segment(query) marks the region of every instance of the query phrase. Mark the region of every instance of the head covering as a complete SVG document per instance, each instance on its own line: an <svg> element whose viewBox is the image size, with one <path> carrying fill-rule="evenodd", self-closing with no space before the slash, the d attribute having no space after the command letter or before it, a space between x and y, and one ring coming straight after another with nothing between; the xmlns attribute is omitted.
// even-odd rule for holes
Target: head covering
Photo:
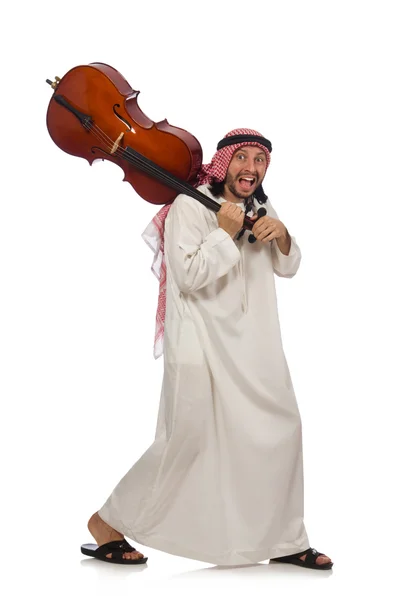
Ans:
<svg viewBox="0 0 397 600"><path fill-rule="evenodd" d="M244 146L258 146L265 152L267 160L265 174L270 162L271 143L258 132L250 129L235 129L226 134L224 138L218 143L217 150L210 163L202 166L193 187L224 181L232 158L237 149ZM164 223L172 203L162 207L149 224L141 236L155 254L151 269L159 281L159 293L156 320L154 347L154 355L155 359L159 358L163 352L164 325L166 306L166 268L164 256ZM264 193L262 186L259 186L255 192L259 202L263 203L267 197Z"/></svg>
<svg viewBox="0 0 397 600"><path fill-rule="evenodd" d="M245 146L258 146L265 152L267 159L265 174L270 162L270 153L272 149L271 143L258 132L250 129L235 129L225 135L225 137L218 143L217 150L210 163L206 165L202 165L201 169L198 175L198 181L197 185L202 185L206 183L220 182L225 180L228 168L235 151L239 148ZM228 138L231 138L229 142ZM252 138L258 138L253 140Z"/></svg>

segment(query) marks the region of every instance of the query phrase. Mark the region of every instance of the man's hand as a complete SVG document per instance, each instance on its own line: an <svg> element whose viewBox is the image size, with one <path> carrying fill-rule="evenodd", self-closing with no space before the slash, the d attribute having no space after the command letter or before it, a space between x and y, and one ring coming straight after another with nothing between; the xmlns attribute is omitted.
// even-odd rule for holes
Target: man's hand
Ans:
<svg viewBox="0 0 397 600"><path fill-rule="evenodd" d="M252 232L258 241L265 243L278 238L285 238L287 235L287 230L286 226L282 222L277 219L274 219L266 215L258 219L252 229ZM257 218L256 214L253 219Z"/></svg>
<svg viewBox="0 0 397 600"><path fill-rule="evenodd" d="M223 229L233 238L235 237L238 232L242 229L244 220L245 213L240 207L235 204L231 202L223 202L220 209L217 213L217 217L219 226Z"/></svg>
<svg viewBox="0 0 397 600"><path fill-rule="evenodd" d="M279 220L266 215L258 219L256 214L253 219L257 219L252 229L252 232L259 242L267 243L274 239L276 239L278 245L281 251L282 252L287 255L289 254L291 240L288 232L284 224Z"/></svg>

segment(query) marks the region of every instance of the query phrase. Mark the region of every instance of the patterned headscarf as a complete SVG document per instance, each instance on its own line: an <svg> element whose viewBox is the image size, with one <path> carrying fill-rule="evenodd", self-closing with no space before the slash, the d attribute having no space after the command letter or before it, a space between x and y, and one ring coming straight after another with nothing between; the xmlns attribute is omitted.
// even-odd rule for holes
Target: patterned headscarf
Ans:
<svg viewBox="0 0 397 600"><path fill-rule="evenodd" d="M271 145L270 141L266 147L258 141L241 141L230 145L226 145L217 150L210 163L206 165L202 165L201 169L198 175L198 181L197 185L202 185L206 183L220 182L225 180L228 168L235 151L239 148L245 146L259 146L266 154L267 162L265 174L270 162ZM232 137L237 139L241 136L245 136L256 137L264 139L262 135L255 130L247 129L235 129L225 135L224 139L218 144L218 149L227 138Z"/></svg>
<svg viewBox="0 0 397 600"><path fill-rule="evenodd" d="M265 152L267 160L265 174L270 162L271 143L258 132L250 129L235 129L226 134L218 145L218 149L210 163L202 166L193 187L197 187L204 184L224 181L233 155L238 148L246 146L258 146ZM155 359L159 358L163 352L164 327L166 306L166 266L164 256L164 226L167 215L172 203L162 207L149 224L141 236L155 254L151 269L159 281L159 290L154 347L154 355ZM226 139L233 136L234 143L230 144ZM263 191L260 185L260 190Z"/></svg>

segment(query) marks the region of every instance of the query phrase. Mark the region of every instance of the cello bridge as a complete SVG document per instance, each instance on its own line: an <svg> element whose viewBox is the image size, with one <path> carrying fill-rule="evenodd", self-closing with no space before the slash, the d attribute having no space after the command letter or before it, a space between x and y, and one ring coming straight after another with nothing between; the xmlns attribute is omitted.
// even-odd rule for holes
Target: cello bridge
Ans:
<svg viewBox="0 0 397 600"><path fill-rule="evenodd" d="M114 143L111 150L110 149L110 154L114 154L117 150L123 137L124 137L124 132L122 132Z"/></svg>

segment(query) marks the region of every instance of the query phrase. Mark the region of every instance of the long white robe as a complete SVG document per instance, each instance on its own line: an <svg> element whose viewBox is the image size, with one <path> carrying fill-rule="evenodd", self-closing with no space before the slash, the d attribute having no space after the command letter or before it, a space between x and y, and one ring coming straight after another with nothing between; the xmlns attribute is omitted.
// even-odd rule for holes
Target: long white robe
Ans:
<svg viewBox="0 0 397 600"><path fill-rule="evenodd" d="M247 231L237 242L218 226L216 214L188 196L179 195L174 202L165 221L165 255L167 270L166 315L164 345L164 374L156 434L153 443L118 484L99 512L103 520L138 543L174 554L219 565L243 565L298 552L310 546L303 522L303 474L301 420L282 344L277 305L274 273L282 277L292 277L298 270L302 254L293 236L289 256L283 255L274 239L270 244L249 243ZM279 218L268 199L268 216ZM197 188L212 198L207 185Z"/></svg>

